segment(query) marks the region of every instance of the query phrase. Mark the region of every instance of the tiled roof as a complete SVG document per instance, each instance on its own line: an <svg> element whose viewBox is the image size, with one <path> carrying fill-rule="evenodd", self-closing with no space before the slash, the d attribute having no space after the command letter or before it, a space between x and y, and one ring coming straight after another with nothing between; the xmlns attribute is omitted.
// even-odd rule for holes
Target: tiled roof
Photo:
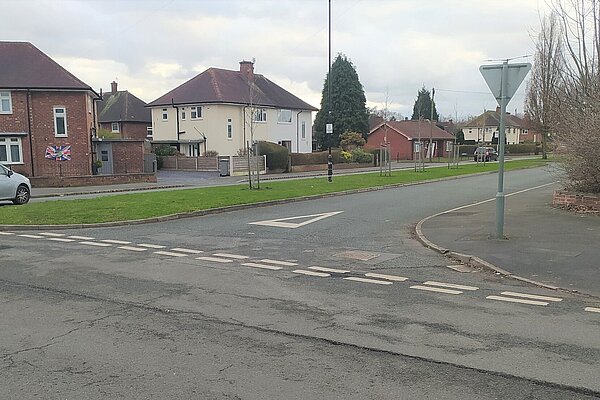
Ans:
<svg viewBox="0 0 600 400"><path fill-rule="evenodd" d="M454 140L454 136L433 124L433 128L430 123L425 121L409 120L402 121L391 121L384 123L399 133L405 136L410 140L419 139L419 132L422 140L429 139L431 133L432 139L443 140ZM382 124L372 130L371 133L372 133L384 125Z"/></svg>
<svg viewBox="0 0 600 400"><path fill-rule="evenodd" d="M98 102L98 118L100 123L113 122L151 122L151 110L145 107L146 103L127 91L118 91L103 94L103 100Z"/></svg>
<svg viewBox="0 0 600 400"><path fill-rule="evenodd" d="M241 72L216 68L210 68L157 99L148 104L148 107L170 105L172 101L176 104L191 104L218 103L241 104L246 105L251 103L257 106L261 106L301 110L317 111L317 109L287 91L260 74L254 74L253 97L251 102L249 79Z"/></svg>
<svg viewBox="0 0 600 400"><path fill-rule="evenodd" d="M14 42L0 41L0 88L17 89L57 89L80 90L89 90L95 93L91 87L77 78L29 42Z"/></svg>
<svg viewBox="0 0 600 400"><path fill-rule="evenodd" d="M500 113L497 109L497 111L488 110L482 114L465 124L465 127L475 127L492 126L497 127L500 123ZM525 128L526 126L525 122L520 118L514 115L507 113L505 117L505 127L512 127Z"/></svg>

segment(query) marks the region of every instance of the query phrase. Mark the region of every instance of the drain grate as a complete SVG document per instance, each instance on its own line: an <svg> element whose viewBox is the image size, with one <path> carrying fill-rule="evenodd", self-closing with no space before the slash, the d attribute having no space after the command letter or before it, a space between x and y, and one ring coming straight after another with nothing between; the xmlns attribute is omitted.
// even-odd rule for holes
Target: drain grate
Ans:
<svg viewBox="0 0 600 400"><path fill-rule="evenodd" d="M350 259L362 261L368 261L375 258L379 257L379 253L368 252L364 251L353 250L351 251L346 251L341 253L335 254L335 256Z"/></svg>

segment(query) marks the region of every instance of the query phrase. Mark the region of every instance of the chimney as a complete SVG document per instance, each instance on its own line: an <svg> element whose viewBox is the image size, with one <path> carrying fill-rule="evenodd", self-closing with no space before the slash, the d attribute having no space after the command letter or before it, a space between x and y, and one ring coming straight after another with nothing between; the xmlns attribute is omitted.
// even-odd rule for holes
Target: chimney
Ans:
<svg viewBox="0 0 600 400"><path fill-rule="evenodd" d="M240 62L240 73L242 73L248 80L253 82L254 80L254 69L253 62L249 61L244 61L244 60Z"/></svg>
<svg viewBox="0 0 600 400"><path fill-rule="evenodd" d="M500 113L501 111L501 107L500 106L496 106L496 113Z"/></svg>
<svg viewBox="0 0 600 400"><path fill-rule="evenodd" d="M112 82L111 83L111 93L116 93L117 91L117 83L118 82L114 81Z"/></svg>

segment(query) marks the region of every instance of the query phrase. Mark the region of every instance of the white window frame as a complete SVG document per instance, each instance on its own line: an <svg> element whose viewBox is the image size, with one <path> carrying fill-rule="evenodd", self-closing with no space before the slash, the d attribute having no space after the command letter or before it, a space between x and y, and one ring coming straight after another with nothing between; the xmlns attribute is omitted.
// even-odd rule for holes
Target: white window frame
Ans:
<svg viewBox="0 0 600 400"><path fill-rule="evenodd" d="M203 114L202 106L192 106L190 112L190 119L192 120L196 120L203 119L203 117L202 112Z"/></svg>
<svg viewBox="0 0 600 400"><path fill-rule="evenodd" d="M267 121L267 110L264 108L258 108L254 110L253 117L253 122L257 122L266 123Z"/></svg>
<svg viewBox="0 0 600 400"><path fill-rule="evenodd" d="M228 140L232 140L233 138L233 129L232 120L230 117L227 121L227 138Z"/></svg>
<svg viewBox="0 0 600 400"><path fill-rule="evenodd" d="M168 110L167 108L163 108L162 111L162 121L164 122L168 121Z"/></svg>
<svg viewBox="0 0 600 400"><path fill-rule="evenodd" d="M147 128L147 132L146 137L152 138L153 136L153 128L152 126L148 126Z"/></svg>
<svg viewBox="0 0 600 400"><path fill-rule="evenodd" d="M0 163L7 165L23 164L23 159L22 142L21 137L2 136L0 139L0 147L5 147L6 156L6 160L0 159ZM15 146L13 145L17 145L19 154L18 153L19 160L13 160L12 155L11 146Z"/></svg>
<svg viewBox="0 0 600 400"><path fill-rule="evenodd" d="M67 116L66 107L62 106L55 106L54 108L53 106L53 111L54 129L55 137L67 137L68 135L68 131ZM60 134L58 132L58 118L60 117L64 119L64 133ZM63 110L62 111L61 113L56 112L59 110ZM63 114L61 115L58 114Z"/></svg>
<svg viewBox="0 0 600 400"><path fill-rule="evenodd" d="M9 91L0 91L0 114L12 114L12 101L11 92ZM3 100L5 100L8 99L8 109L3 109L2 104Z"/></svg>
<svg viewBox="0 0 600 400"><path fill-rule="evenodd" d="M292 122L292 110L288 109L282 109L278 110L278 123L287 124L291 124Z"/></svg>
<svg viewBox="0 0 600 400"><path fill-rule="evenodd" d="M301 128L301 137L302 139L306 139L306 121L302 121Z"/></svg>
<svg viewBox="0 0 600 400"><path fill-rule="evenodd" d="M117 122L112 122L111 125L111 132L114 133L119 133L120 131L119 123Z"/></svg>
<svg viewBox="0 0 600 400"><path fill-rule="evenodd" d="M181 110L181 120L186 120L186 110L187 109L183 108Z"/></svg>

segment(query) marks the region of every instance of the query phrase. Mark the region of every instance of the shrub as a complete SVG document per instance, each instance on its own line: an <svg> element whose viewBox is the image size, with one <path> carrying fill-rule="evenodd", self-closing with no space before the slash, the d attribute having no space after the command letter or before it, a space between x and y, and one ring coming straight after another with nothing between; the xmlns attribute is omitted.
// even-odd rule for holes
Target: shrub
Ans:
<svg viewBox="0 0 600 400"><path fill-rule="evenodd" d="M350 151L365 145L366 142L362 135L357 132L347 131L340 136L340 146L343 150Z"/></svg>
<svg viewBox="0 0 600 400"><path fill-rule="evenodd" d="M353 159L353 154L344 150L343 149L340 153L340 156L343 162L347 162L348 163L352 161Z"/></svg>
<svg viewBox="0 0 600 400"><path fill-rule="evenodd" d="M320 151L322 152L304 153L291 153L292 165L312 165L327 164L328 160L328 151ZM338 149L332 149L332 155L333 163L337 163L344 162L341 156L341 151Z"/></svg>
<svg viewBox="0 0 600 400"><path fill-rule="evenodd" d="M204 154L205 157L216 157L220 154L217 151L213 150L206 150Z"/></svg>
<svg viewBox="0 0 600 400"><path fill-rule="evenodd" d="M352 151L352 160L358 163L372 163L373 161L373 154L368 153L363 150L364 149L357 148Z"/></svg>
<svg viewBox="0 0 600 400"><path fill-rule="evenodd" d="M164 144L154 146L153 151L156 156L157 165L157 169L162 169L163 165L163 157L166 156L172 156L177 154L177 149L174 147Z"/></svg>
<svg viewBox="0 0 600 400"><path fill-rule="evenodd" d="M288 156L289 152L287 148L272 142L260 141L258 147L259 145L259 155L266 155L266 160L268 170L282 170L287 171L288 167Z"/></svg>

